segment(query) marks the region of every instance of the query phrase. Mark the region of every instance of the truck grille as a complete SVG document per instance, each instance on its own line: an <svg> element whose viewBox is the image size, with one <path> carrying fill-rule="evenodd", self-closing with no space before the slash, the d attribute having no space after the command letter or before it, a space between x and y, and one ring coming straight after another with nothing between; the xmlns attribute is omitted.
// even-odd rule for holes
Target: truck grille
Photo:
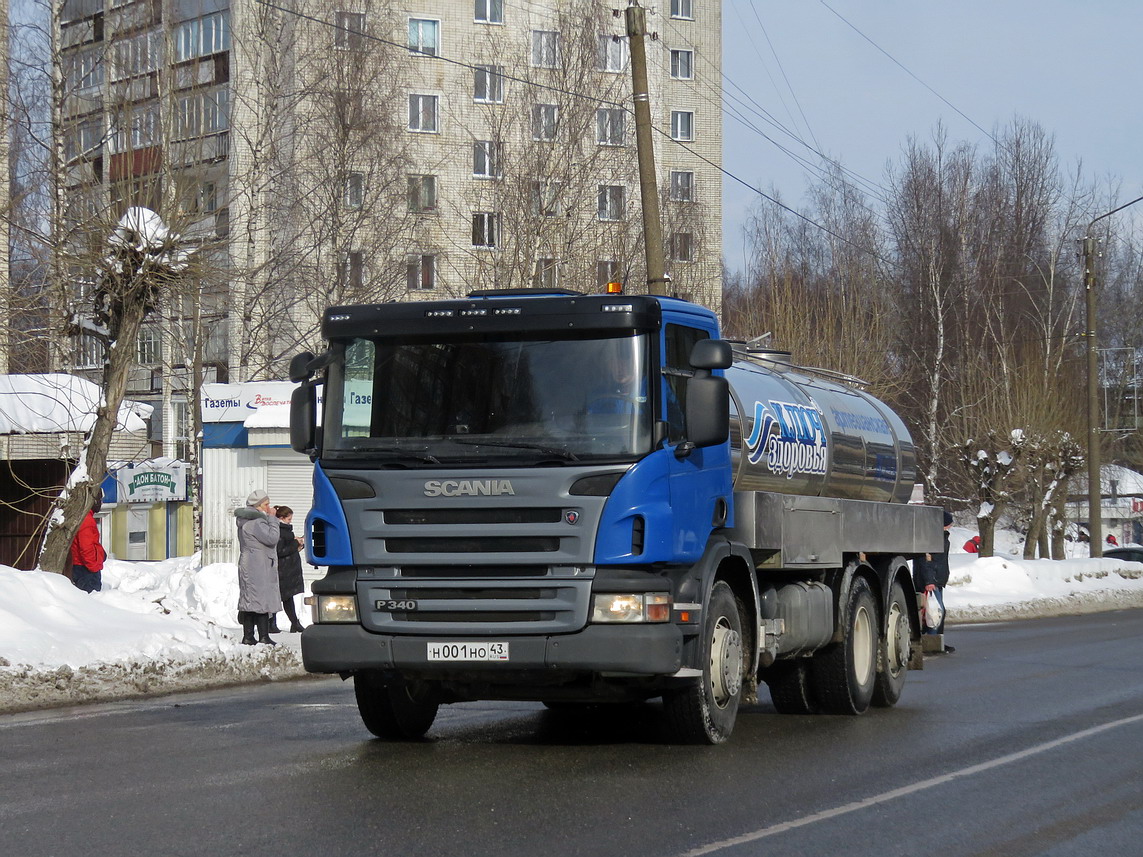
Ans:
<svg viewBox="0 0 1143 857"><path fill-rule="evenodd" d="M384 522L390 525L446 525L543 524L558 523L562 516L562 510L558 508L497 508L433 509L388 509L383 512Z"/></svg>
<svg viewBox="0 0 1143 857"><path fill-rule="evenodd" d="M579 630L586 624L592 582L586 579L564 580L445 580L403 578L399 580L358 581L358 598L363 624L368 630L381 633L442 634L471 634L485 636L500 634L539 634L564 633ZM378 603L416 601L416 610L377 610Z"/></svg>
<svg viewBox="0 0 1143 857"><path fill-rule="evenodd" d="M468 537L390 538L385 539L386 550L391 553L490 553L553 552L560 550L560 541L559 537L514 536L508 537L486 536Z"/></svg>

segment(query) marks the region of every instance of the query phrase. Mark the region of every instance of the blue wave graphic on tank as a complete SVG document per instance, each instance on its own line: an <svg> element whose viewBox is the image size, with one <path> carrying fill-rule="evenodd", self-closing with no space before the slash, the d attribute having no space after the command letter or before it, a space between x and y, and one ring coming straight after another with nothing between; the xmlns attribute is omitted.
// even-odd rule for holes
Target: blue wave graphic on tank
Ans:
<svg viewBox="0 0 1143 857"><path fill-rule="evenodd" d="M816 407L771 400L767 403L755 402L753 430L746 442L749 460L753 465L765 458L767 467L776 474L784 474L788 480L799 474L825 474L827 469L827 442L821 411Z"/></svg>

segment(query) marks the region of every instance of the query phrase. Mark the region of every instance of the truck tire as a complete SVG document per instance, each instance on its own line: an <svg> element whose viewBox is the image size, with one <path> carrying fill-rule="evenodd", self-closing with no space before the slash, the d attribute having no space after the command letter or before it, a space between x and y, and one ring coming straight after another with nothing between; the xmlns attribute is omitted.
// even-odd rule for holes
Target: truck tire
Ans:
<svg viewBox="0 0 1143 857"><path fill-rule="evenodd" d="M367 671L354 674L355 695L360 716L367 729L376 737L391 741L412 740L422 738L434 721L440 704L437 690L430 682L416 681L409 682L398 679L384 680L376 672Z"/></svg>
<svg viewBox="0 0 1143 857"><path fill-rule="evenodd" d="M910 608L903 589L898 581L892 586L879 648L879 669L877 673L872 702L875 707L891 707L899 701L906 678L909 660L911 639L908 612Z"/></svg>
<svg viewBox="0 0 1143 857"><path fill-rule="evenodd" d="M841 624L844 636L842 640L823 649L814 656L811 669L812 690L824 713L851 715L861 714L868 708L874 691L879 639L876 604L868 582L864 577L855 576L844 603Z"/></svg>
<svg viewBox="0 0 1143 857"><path fill-rule="evenodd" d="M700 682L664 693L663 702L668 738L676 743L699 744L720 744L727 740L732 732L742 692L742 681L750 655L743 643L743 606L726 582L716 581L704 612L701 646L702 677Z"/></svg>
<svg viewBox="0 0 1143 857"><path fill-rule="evenodd" d="M813 693L808 672L809 663L805 658L791 661L780 661L765 670L762 675L763 680L767 683L774 707L780 714L803 715L819 713L820 707Z"/></svg>

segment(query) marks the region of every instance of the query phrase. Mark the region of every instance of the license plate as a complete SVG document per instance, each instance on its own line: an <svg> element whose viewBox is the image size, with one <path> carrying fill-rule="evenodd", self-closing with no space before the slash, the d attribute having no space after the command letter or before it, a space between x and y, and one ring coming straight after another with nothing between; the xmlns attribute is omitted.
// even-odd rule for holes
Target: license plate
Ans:
<svg viewBox="0 0 1143 857"><path fill-rule="evenodd" d="M432 661L509 661L509 642L486 642L478 643L468 642L456 643L428 642L427 647L427 660Z"/></svg>

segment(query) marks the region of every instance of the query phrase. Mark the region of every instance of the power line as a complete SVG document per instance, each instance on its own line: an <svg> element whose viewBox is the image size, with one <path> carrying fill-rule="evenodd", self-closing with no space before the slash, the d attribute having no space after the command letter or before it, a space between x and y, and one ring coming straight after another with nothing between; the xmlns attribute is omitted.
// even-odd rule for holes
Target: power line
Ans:
<svg viewBox="0 0 1143 857"><path fill-rule="evenodd" d="M995 143L1003 148L1002 144L989 132L984 129L971 118L895 58L847 19L830 6L825 0L818 0L822 5L844 23L892 62L908 74L913 79Z"/></svg>

